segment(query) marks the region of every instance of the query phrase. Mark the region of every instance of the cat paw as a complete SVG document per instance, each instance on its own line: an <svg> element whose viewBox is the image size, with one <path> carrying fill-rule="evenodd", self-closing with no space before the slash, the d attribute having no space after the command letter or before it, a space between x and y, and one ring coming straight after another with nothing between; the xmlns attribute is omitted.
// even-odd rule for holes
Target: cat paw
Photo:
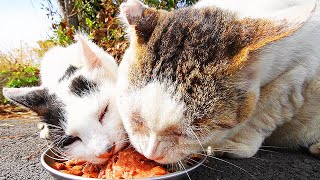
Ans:
<svg viewBox="0 0 320 180"><path fill-rule="evenodd" d="M49 130L46 124L42 123L39 123L38 125L38 129L41 130L39 134L40 138L43 139L48 139L49 137Z"/></svg>
<svg viewBox="0 0 320 180"><path fill-rule="evenodd" d="M314 144L309 147L309 149L310 153L318 157L320 157L320 142L318 142Z"/></svg>
<svg viewBox="0 0 320 180"><path fill-rule="evenodd" d="M221 149L224 149L223 156L225 156L231 158L249 158L254 156L257 152L259 148L259 147L253 145L249 145L242 143L230 141L228 141L226 145L223 146L225 147ZM218 155L221 155L221 152L218 152Z"/></svg>

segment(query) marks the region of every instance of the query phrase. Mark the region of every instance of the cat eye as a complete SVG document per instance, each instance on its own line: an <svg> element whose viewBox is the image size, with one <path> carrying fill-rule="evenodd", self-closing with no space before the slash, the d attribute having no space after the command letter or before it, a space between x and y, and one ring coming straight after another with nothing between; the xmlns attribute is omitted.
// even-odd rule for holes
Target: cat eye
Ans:
<svg viewBox="0 0 320 180"><path fill-rule="evenodd" d="M82 141L79 137L73 136L66 136L60 143L61 147L64 147L72 144L77 141Z"/></svg>
<svg viewBox="0 0 320 180"><path fill-rule="evenodd" d="M107 105L104 110L100 115L99 118L99 122L102 123L105 115L107 113L108 109L108 105Z"/></svg>

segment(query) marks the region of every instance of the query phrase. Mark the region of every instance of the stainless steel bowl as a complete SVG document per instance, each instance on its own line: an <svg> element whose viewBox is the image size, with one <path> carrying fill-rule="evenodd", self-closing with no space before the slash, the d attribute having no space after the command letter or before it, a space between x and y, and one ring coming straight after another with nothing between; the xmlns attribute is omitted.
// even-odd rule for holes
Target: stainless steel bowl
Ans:
<svg viewBox="0 0 320 180"><path fill-rule="evenodd" d="M48 148L41 156L41 163L46 170L54 177L57 179L62 180L80 180L97 179L95 178L88 178L67 174L63 173L54 169L50 167L55 161L53 158L57 158L56 157L55 153L52 152L51 148ZM206 156L202 156L200 160L196 163L192 165L184 164L184 165L186 169L184 172L184 170L178 171L161 176L154 177L150 178L145 178L142 180L155 180L174 179L185 179L187 176L187 172L190 176L190 173L192 173L192 170L196 169L198 167L206 160ZM137 180L141 180L143 179L139 179Z"/></svg>

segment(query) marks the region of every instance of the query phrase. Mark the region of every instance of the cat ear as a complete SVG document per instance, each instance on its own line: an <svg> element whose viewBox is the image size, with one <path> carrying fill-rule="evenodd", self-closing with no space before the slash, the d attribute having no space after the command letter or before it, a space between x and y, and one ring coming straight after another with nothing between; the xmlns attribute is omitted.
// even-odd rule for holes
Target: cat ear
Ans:
<svg viewBox="0 0 320 180"><path fill-rule="evenodd" d="M17 88L3 88L3 95L12 102L23 106L28 108L32 110L38 114L41 115L45 112L47 108L46 103L47 102L49 97L48 92L48 90L43 87L39 86L41 87L37 87Z"/></svg>
<svg viewBox="0 0 320 180"><path fill-rule="evenodd" d="M83 59L85 67L86 67L90 70L92 70L96 68L102 67L103 65L100 58L97 55L92 49L93 48L89 46L89 42L87 38L85 36L81 35L77 35L77 41L79 42L81 49Z"/></svg>
<svg viewBox="0 0 320 180"><path fill-rule="evenodd" d="M141 2L142 1L136 0L127 0L127 2L122 3L120 6L120 16L122 17L123 21L129 25L136 25L137 21L141 18L142 15L144 10L148 8L149 7Z"/></svg>
<svg viewBox="0 0 320 180"><path fill-rule="evenodd" d="M129 32L131 31L127 32L132 36L136 35L138 37L138 41L143 42L149 41L148 40L152 34L158 22L159 18L159 11L153 8L148 8L148 6L137 0L129 0L126 2L121 4L120 9L120 16L125 24L129 27L128 29L132 28L135 32Z"/></svg>

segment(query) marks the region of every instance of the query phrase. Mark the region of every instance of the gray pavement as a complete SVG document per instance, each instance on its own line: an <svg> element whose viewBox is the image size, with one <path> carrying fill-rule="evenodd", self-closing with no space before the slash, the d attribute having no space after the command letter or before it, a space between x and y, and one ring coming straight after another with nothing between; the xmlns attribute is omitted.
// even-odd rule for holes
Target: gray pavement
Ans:
<svg viewBox="0 0 320 180"><path fill-rule="evenodd" d="M208 160L205 165L195 170L190 176L192 180L239 180L261 179L264 180L285 180L289 179L296 180L320 180L320 159L312 156L305 150L293 151L293 150L274 148L270 149L264 148L254 157L247 159L222 159L229 162L229 163L212 159ZM0 120L0 179L17 179L21 180L26 179L41 179L50 180L54 179L41 167L39 157L46 147L46 142L42 140L38 137L36 125L37 125L37 120Z"/></svg>

